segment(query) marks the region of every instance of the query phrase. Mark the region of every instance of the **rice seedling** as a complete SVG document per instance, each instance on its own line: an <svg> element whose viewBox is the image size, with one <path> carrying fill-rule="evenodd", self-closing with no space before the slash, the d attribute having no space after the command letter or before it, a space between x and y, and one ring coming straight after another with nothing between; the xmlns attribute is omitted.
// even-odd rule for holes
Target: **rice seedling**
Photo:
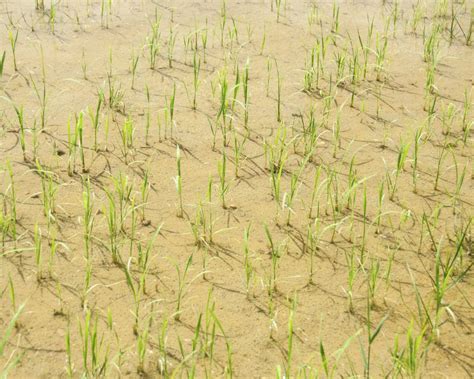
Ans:
<svg viewBox="0 0 474 379"><path fill-rule="evenodd" d="M30 79L33 85L34 90L39 103L41 108L40 116L41 120L41 130L45 129L46 121L46 113L47 101L46 72L44 58L44 53L42 45L40 49L41 69L41 76L42 90L39 89L35 81L30 74ZM15 44L16 46L16 41Z"/></svg>
<svg viewBox="0 0 474 379"><path fill-rule="evenodd" d="M332 14L332 21L331 32L337 34L339 31L339 13L340 9L338 4L337 4L335 0L333 3Z"/></svg>
<svg viewBox="0 0 474 379"><path fill-rule="evenodd" d="M168 320L169 319L165 318L162 323L159 332L158 342L159 356L158 361L157 368L161 375L167 376L168 372L168 368L167 347L167 340Z"/></svg>
<svg viewBox="0 0 474 379"><path fill-rule="evenodd" d="M277 73L277 122L281 122L281 94L282 80L276 59L275 60L275 65Z"/></svg>
<svg viewBox="0 0 474 379"><path fill-rule="evenodd" d="M440 41L440 26L434 24L428 36L424 40L424 55L423 57L425 62L430 63L436 63L439 51Z"/></svg>
<svg viewBox="0 0 474 379"><path fill-rule="evenodd" d="M233 17L231 18L232 22L232 26L228 28L228 32L229 40L230 44L229 49L232 54L233 51L233 45L234 39L237 45L239 44L238 28Z"/></svg>
<svg viewBox="0 0 474 379"><path fill-rule="evenodd" d="M409 151L410 143L404 143L402 140L398 152L397 162L394 174L393 181L391 176L387 176L387 184L390 190L390 200L394 201L395 194L397 190L397 185L400 174L404 169L406 159Z"/></svg>
<svg viewBox="0 0 474 379"><path fill-rule="evenodd" d="M136 78L136 74L138 66L139 59L140 57L139 55L135 55L135 51L133 49L130 61L130 72L132 76L131 81L131 88L133 91L134 87Z"/></svg>
<svg viewBox="0 0 474 379"><path fill-rule="evenodd" d="M244 230L243 240L244 248L243 246L244 256L244 265L245 285L245 289L247 298L249 298L251 287L252 282L255 272L255 270L252 264L250 255L249 242L251 227L250 223Z"/></svg>
<svg viewBox="0 0 474 379"><path fill-rule="evenodd" d="M80 158L82 167L82 171L83 173L87 173L88 171L86 167L85 161L84 146L83 138L84 126L83 119L85 114L81 111L78 116L76 114L75 135L74 142L79 148Z"/></svg>
<svg viewBox="0 0 474 379"><path fill-rule="evenodd" d="M308 28L309 26L310 32L311 32L313 25L317 25L319 20L319 11L317 5L314 3L313 2L310 6L310 10L308 11L307 18Z"/></svg>
<svg viewBox="0 0 474 379"><path fill-rule="evenodd" d="M72 176L75 171L76 148L77 146L78 131L76 127L73 134L71 127L71 121L69 118L67 126L67 136L68 152L68 156L67 171L69 176Z"/></svg>
<svg viewBox="0 0 474 379"><path fill-rule="evenodd" d="M389 313L381 319L372 332L372 328L371 318L372 314L371 307L369 301L367 299L367 317L366 321L367 343L367 348L365 352L361 346L361 353L363 358L364 368L364 377L369 378L370 376L372 361L371 363L372 357L372 346L375 340L379 334L383 326L389 315Z"/></svg>
<svg viewBox="0 0 474 379"><path fill-rule="evenodd" d="M199 248L206 245L206 221L203 208L202 201L200 201L196 206L195 216L193 221L189 221L196 246ZM207 262L205 258L203 262L203 267L206 267Z"/></svg>
<svg viewBox="0 0 474 379"><path fill-rule="evenodd" d="M144 374L146 373L145 368L145 361L148 345L149 329L152 319L151 321L151 317L148 325L144 327L142 331L138 333L137 342L137 353L138 357L137 372L140 374Z"/></svg>
<svg viewBox="0 0 474 379"><path fill-rule="evenodd" d="M48 264L48 271L49 277L53 278L53 266L55 258L57 253L58 243L56 239L57 232L55 228L53 230L49 232L49 240L50 252ZM63 313L61 309L60 311L58 312ZM58 298L61 299L61 297Z"/></svg>
<svg viewBox="0 0 474 379"><path fill-rule="evenodd" d="M6 51L3 51L3 54L1 55L0 62L0 79L2 78L4 70L5 64L6 55Z"/></svg>
<svg viewBox="0 0 474 379"><path fill-rule="evenodd" d="M126 163L128 161L128 157L133 149L133 144L135 132L135 128L133 120L129 116L125 121L120 132L121 140L122 144L121 149Z"/></svg>
<svg viewBox="0 0 474 379"><path fill-rule="evenodd" d="M338 109L336 120L333 126L333 136L334 140L333 145L333 157L336 158L338 149L341 147L341 119L340 121L341 115L341 109Z"/></svg>
<svg viewBox="0 0 474 379"><path fill-rule="evenodd" d="M228 126L227 128L227 122L229 107L228 90L227 72L225 68L224 70L220 71L218 75L219 75L220 99L220 104L218 112L216 116L216 122L219 122L219 119L221 119L221 123L220 125L223 138L223 144L225 148L228 144L227 133Z"/></svg>
<svg viewBox="0 0 474 379"><path fill-rule="evenodd" d="M441 322L441 313L444 309L449 314L453 314L449 302L445 302L445 296L448 290L455 286L464 276L468 272L469 268L463 270L455 274L457 261L459 260L462 254L463 248L462 244L463 242L471 222L469 222L460 237L456 245L456 250L443 261L441 255L441 242L437 245L434 273L434 277L431 278L435 299L435 307L434 311L435 315L432 319L432 331L434 339L439 339Z"/></svg>
<svg viewBox="0 0 474 379"><path fill-rule="evenodd" d="M104 101L104 97L103 93L99 90L97 106L96 105L95 115L90 109L89 112L89 116L91 120L93 126L94 132L94 143L93 148L96 152L99 149L97 141L98 138L99 122L101 108Z"/></svg>
<svg viewBox="0 0 474 379"><path fill-rule="evenodd" d="M338 367L339 362L343 355L345 351L350 345L352 341L355 337L358 337L361 332L360 328L359 330L347 339L342 346L342 347L329 356L326 354L323 342L324 341L320 340L319 347L319 354L321 359L322 369L327 378L334 377L334 373L335 373ZM329 358L334 355L334 361L331 368Z"/></svg>
<svg viewBox="0 0 474 379"><path fill-rule="evenodd" d="M418 161L420 145L422 139L424 135L422 126L416 130L414 138L414 144L412 169L412 173L413 189L416 194L417 192L417 187L418 171L417 173L418 165Z"/></svg>
<svg viewBox="0 0 474 379"><path fill-rule="evenodd" d="M88 308L88 296L90 292L93 288L93 286L91 286L92 274L92 263L90 259L86 259L85 262L85 268L84 273L83 286L82 291L80 295L81 307L85 310L89 309Z"/></svg>
<svg viewBox="0 0 474 379"><path fill-rule="evenodd" d="M425 95L428 99L429 95L430 95L434 94L437 90L437 89L434 83L435 79L434 78L435 68L434 64L429 63L427 69L427 74L425 84Z"/></svg>
<svg viewBox="0 0 474 379"><path fill-rule="evenodd" d="M17 61L16 57L16 53L18 38L19 33L18 29L17 29L14 34L12 30L8 30L8 36L12 52L14 71L18 71ZM2 69L3 67L3 61L2 63ZM4 61L4 58L1 60Z"/></svg>
<svg viewBox="0 0 474 379"><path fill-rule="evenodd" d="M175 268L177 273L178 279L178 286L177 293L176 306L174 315L174 319L178 321L180 319L182 311L182 305L183 297L185 293L186 284L186 280L188 272L192 264L193 256L191 253L186 262L182 271L178 264L175 264Z"/></svg>
<svg viewBox="0 0 474 379"><path fill-rule="evenodd" d="M464 92L463 112L462 113L462 130L465 132L472 124L472 120L470 123L469 118L470 109L472 104L471 99L471 92L467 90L467 87Z"/></svg>
<svg viewBox="0 0 474 379"><path fill-rule="evenodd" d="M286 247L285 241L277 245L274 241L269 228L267 224L264 224L264 229L270 251L271 263L271 273L269 282L269 286L272 292L276 290L276 286L278 277L278 271L280 259L282 257L284 250Z"/></svg>
<svg viewBox="0 0 474 379"><path fill-rule="evenodd" d="M470 13L470 19L468 23L467 29L465 33L465 45L467 46L471 46L472 42L472 37L474 29L474 7L472 7Z"/></svg>
<svg viewBox="0 0 474 379"><path fill-rule="evenodd" d="M417 335L414 330L414 322L412 319L406 334L406 340L405 347L401 347L399 343L399 338L397 334L395 337L394 346L391 352L393 364L394 375L398 376L405 374L411 377L419 377L427 351L430 342L425 342L424 337L425 331L422 329Z"/></svg>
<svg viewBox="0 0 474 379"><path fill-rule="evenodd" d="M363 211L362 219L363 221L362 225L363 229L361 239L360 255L360 259L361 265L365 263L366 242L367 232L367 220L368 222L367 215L367 189L365 184L364 183L363 198L363 203L362 207Z"/></svg>
<svg viewBox="0 0 474 379"><path fill-rule="evenodd" d="M208 38L208 20L206 17L206 24L205 28L202 29L200 34L201 38L202 51L203 55L203 62L206 63L207 63L207 55L206 50L207 52Z"/></svg>
<svg viewBox="0 0 474 379"><path fill-rule="evenodd" d="M191 32L189 35L183 36L184 52L184 61L186 65L187 63L187 61L188 51L192 48L193 44L193 40L192 42L193 36Z"/></svg>
<svg viewBox="0 0 474 379"><path fill-rule="evenodd" d="M358 271L359 271L355 261L355 257L354 248L352 248L350 252L345 255L347 267L347 289L343 289L347 296L348 300L348 311L352 314L354 311L354 306L353 302L354 294L354 285L357 277Z"/></svg>
<svg viewBox="0 0 474 379"><path fill-rule="evenodd" d="M382 82L382 74L385 69L385 62L388 43L388 39L386 35L382 36L378 33L376 35L376 48L375 52L376 58L375 68L377 81Z"/></svg>
<svg viewBox="0 0 474 379"><path fill-rule="evenodd" d="M16 298L14 286L11 276L11 275L9 272L8 279L8 285L9 295L13 313L15 313L17 309L16 306Z"/></svg>
<svg viewBox="0 0 474 379"><path fill-rule="evenodd" d="M377 201L377 205L376 230L376 234L380 234L380 228L382 220L383 212L383 204L385 197L385 180L382 180L379 186Z"/></svg>
<svg viewBox="0 0 474 379"><path fill-rule="evenodd" d="M175 112L176 91L176 85L174 81L173 84L173 90L169 99L169 103L165 98L167 109L166 108L166 113L169 117L169 123L170 133L171 139L173 136L173 127L175 126L175 122L174 118ZM165 138L166 136L166 129L165 131Z"/></svg>
<svg viewBox="0 0 474 379"><path fill-rule="evenodd" d="M184 214L183 206L182 193L182 184L181 163L181 155L179 145L177 145L176 154L177 172L177 176L172 179L176 182L175 183L178 196L178 210L177 217L182 218Z"/></svg>
<svg viewBox="0 0 474 379"><path fill-rule="evenodd" d="M222 160L218 161L217 167L219 178L219 195L221 199L221 204L223 209L227 209L226 198L226 196L230 188L230 184L226 181L226 164L227 160L225 150L223 150L222 156Z"/></svg>
<svg viewBox="0 0 474 379"><path fill-rule="evenodd" d="M459 170L458 164L455 157L455 154L452 152L454 163L456 177L455 175L455 188L451 196L452 196L452 206L453 214L457 213L456 212L456 206L460 197L462 186L464 182L467 166L467 162L462 171Z"/></svg>
<svg viewBox="0 0 474 379"><path fill-rule="evenodd" d="M277 17L277 23L281 22L280 21L281 8L282 0L275 0L276 13Z"/></svg>
<svg viewBox="0 0 474 379"><path fill-rule="evenodd" d="M13 330L17 327L19 319L24 309L25 305L23 302L18 308L8 322L6 322L6 325L1 337L0 342L0 357L4 357L6 346L10 343L10 339L13 333ZM21 358L22 354L18 354L14 351L10 356L5 365L2 369L1 374L7 377L9 371L15 367L19 362Z"/></svg>
<svg viewBox="0 0 474 379"><path fill-rule="evenodd" d="M51 0L50 4L49 17L50 32L53 34L55 34L56 13L57 12L56 7L56 5L53 0Z"/></svg>
<svg viewBox="0 0 474 379"><path fill-rule="evenodd" d="M244 146L247 140L247 136L244 136L240 142L238 138L235 129L234 132L234 143L233 147L234 155L234 168L235 166L234 172L235 178L239 178L239 171L241 166L243 153Z"/></svg>
<svg viewBox="0 0 474 379"><path fill-rule="evenodd" d="M7 160L6 165L10 181L10 185L9 185L8 189L10 193L10 219L8 222L8 227L11 231L11 235L14 241L16 241L17 237L17 202L16 189L13 169L9 160Z"/></svg>
<svg viewBox="0 0 474 379"><path fill-rule="evenodd" d="M151 124L150 97L150 93L148 85L145 86L145 90L147 101L146 115L145 132L145 145L149 145L148 141L149 139L149 132Z"/></svg>
<svg viewBox="0 0 474 379"><path fill-rule="evenodd" d="M7 212L6 201L5 199L2 205L2 211L0 214L0 223L1 239L1 243L2 251L5 250L6 242L9 233L11 221L10 216Z"/></svg>
<svg viewBox="0 0 474 379"><path fill-rule="evenodd" d="M109 360L109 347L103 345L105 344L104 337L99 337L98 330L98 316L93 317L90 310L86 310L83 324L79 321L80 348L81 350L83 372L87 375L96 376L107 375ZM67 345L68 343L68 338L67 339Z"/></svg>
<svg viewBox="0 0 474 379"><path fill-rule="evenodd" d="M133 331L133 335L138 336L139 325L140 319L140 304L143 294L144 296L143 280L136 281L132 276L131 271L131 266L132 258L129 259L126 265L124 265L123 269L126 279L126 283L132 295L134 303L134 308L132 313L134 318Z"/></svg>
<svg viewBox="0 0 474 379"><path fill-rule="evenodd" d="M437 169L434 184L434 190L436 191L438 190L438 186L439 180L441 174L441 170L443 159L447 153L448 150L446 150L447 145L445 144L443 144L443 146L440 152L439 156L437 160Z"/></svg>
<svg viewBox="0 0 474 379"><path fill-rule="evenodd" d="M14 106L15 110L18 119L19 129L19 134L20 144L23 155L24 162L25 161L27 161L26 153L25 134L24 117L23 106L18 107Z"/></svg>
<svg viewBox="0 0 474 379"><path fill-rule="evenodd" d="M306 164L308 160L307 156L301 163L299 169L296 173L292 173L290 183L290 190L284 194L283 201L283 208L287 208L288 210L286 222L286 225L289 226L291 221L291 213L295 213L292 207L300 185L300 178L302 174Z"/></svg>
<svg viewBox="0 0 474 379"><path fill-rule="evenodd" d="M465 147L466 147L468 140L468 138L470 134L471 128L474 124L474 122L469 122L466 126L464 130L462 139L464 146Z"/></svg>
<svg viewBox="0 0 474 379"><path fill-rule="evenodd" d="M266 44L266 28L265 24L264 24L262 36L262 40L260 46L260 50L259 55L261 55L262 57Z"/></svg>
<svg viewBox="0 0 474 379"><path fill-rule="evenodd" d="M84 223L84 232L85 254L85 258L88 260L91 254L91 243L93 227L94 223L93 206L93 195L91 191L90 179L87 177L83 179L83 195Z"/></svg>
<svg viewBox="0 0 474 379"><path fill-rule="evenodd" d="M74 367L72 357L71 341L70 332L70 324L68 323L65 339L66 349L65 347L66 353L66 372L69 377L72 377L74 373Z"/></svg>
<svg viewBox="0 0 474 379"><path fill-rule="evenodd" d="M360 79L360 72L359 53L357 48L353 53L353 57L349 64L349 70L351 73L351 82L353 89L352 87L351 96L351 100L350 104L351 108L354 108L354 103L356 95L356 90L358 83ZM352 71L351 69L352 66Z"/></svg>
<svg viewBox="0 0 474 379"><path fill-rule="evenodd" d="M35 9L38 10L44 10L44 0L35 0Z"/></svg>
<svg viewBox="0 0 474 379"><path fill-rule="evenodd" d="M116 211L115 200L112 195L108 192L106 192L107 197L109 205L107 209L104 207L103 213L105 214L107 223L109 240L109 249L112 256L112 260L114 264L120 264L121 260L119 249L119 243L118 238L119 236L120 226L117 221L117 216Z"/></svg>
<svg viewBox="0 0 474 379"><path fill-rule="evenodd" d="M340 52L339 49L335 54L335 61L337 66L336 77L336 82L340 82L342 83L345 72L346 66L346 60L347 52L344 48L344 51Z"/></svg>
<svg viewBox="0 0 474 379"><path fill-rule="evenodd" d="M249 70L250 62L248 58L245 64L245 66L242 81L242 89L244 96L244 125L248 130L249 118L249 107L250 103L249 86Z"/></svg>
<svg viewBox="0 0 474 379"><path fill-rule="evenodd" d="M296 312L297 299L296 292L291 300L288 322L288 326L287 349L287 357L286 368L285 372L286 372L285 376L289 378L291 377L292 368L293 348L294 321L295 316Z"/></svg>
<svg viewBox="0 0 474 379"><path fill-rule="evenodd" d="M138 244L138 255L137 260L138 266L140 273L140 280L143 293L146 294L147 292L146 280L149 272L151 260L150 255L157 237L160 234L163 223L156 228L156 229L151 238L150 238L144 247L140 241Z"/></svg>
<svg viewBox="0 0 474 379"><path fill-rule="evenodd" d="M399 4L398 0L396 0L393 5L393 8L390 16L393 22L393 36L395 39L396 35L397 23L400 17Z"/></svg>
<svg viewBox="0 0 474 379"><path fill-rule="evenodd" d="M87 69L87 65L85 53L85 52L84 48L82 51L81 62L81 67L83 75L83 78L84 80L88 80Z"/></svg>
<svg viewBox="0 0 474 379"><path fill-rule="evenodd" d="M38 223L36 223L34 229L34 244L35 262L37 271L36 276L38 283L42 280L43 276L42 267L42 235L41 230L38 225Z"/></svg>
<svg viewBox="0 0 474 379"><path fill-rule="evenodd" d="M135 205L136 201L136 194L133 194L130 199L129 214L125 215L127 216L125 217L130 216L130 220L128 224L127 236L129 244L129 256L132 256L136 233L137 225L137 206Z"/></svg>
<svg viewBox="0 0 474 379"><path fill-rule="evenodd" d="M370 20L368 16L367 17L367 24L368 22L367 31L367 38L365 44L364 43L361 37L359 32L358 36L362 51L363 51L364 62L363 67L363 79L365 80L367 76L368 68L369 57L369 53L371 50L372 38L374 27L374 17Z"/></svg>
<svg viewBox="0 0 474 379"><path fill-rule="evenodd" d="M117 111L123 109L123 100L125 93L122 89L121 84L113 79L112 75L108 74L107 77L108 95L108 99L109 109Z"/></svg>
<svg viewBox="0 0 474 379"><path fill-rule="evenodd" d="M201 67L201 61L200 57L197 57L197 53L195 51L193 61L193 91L194 89L193 98L193 105L192 107L195 111L197 108L197 94L200 84L201 83L199 78Z"/></svg>
<svg viewBox="0 0 474 379"><path fill-rule="evenodd" d="M370 266L368 273L368 285L369 307L373 307L375 303L375 298L376 292L378 288L379 275L380 267L380 263L378 259L371 259Z"/></svg>
<svg viewBox="0 0 474 379"><path fill-rule="evenodd" d="M312 214L314 207L314 203L319 194L320 185L319 181L322 167L318 166L315 172L312 189L311 194L311 198L309 206L308 219L312 219ZM322 185L325 183L324 182L320 184Z"/></svg>
<svg viewBox="0 0 474 379"><path fill-rule="evenodd" d="M220 43L221 47L224 47L224 33L227 21L227 13L226 0L222 0L220 12L220 20L219 24L220 30Z"/></svg>
<svg viewBox="0 0 474 379"><path fill-rule="evenodd" d="M36 171L41 179L41 184L42 194L41 198L43 205L43 211L44 215L47 219L49 227L50 222L55 222L55 213L56 205L55 196L58 188L53 178L52 172L48 171L43 168L38 160L36 160Z"/></svg>
<svg viewBox="0 0 474 379"><path fill-rule="evenodd" d="M277 207L277 212L281 205L280 203L281 195L281 179L283 171L284 164L281 164L279 167L271 170L271 175L272 195L274 200L275 200Z"/></svg>
<svg viewBox="0 0 474 379"><path fill-rule="evenodd" d="M169 68L173 68L174 52L176 42L177 34L174 30L173 25L170 25L168 40L167 46L168 64Z"/></svg>

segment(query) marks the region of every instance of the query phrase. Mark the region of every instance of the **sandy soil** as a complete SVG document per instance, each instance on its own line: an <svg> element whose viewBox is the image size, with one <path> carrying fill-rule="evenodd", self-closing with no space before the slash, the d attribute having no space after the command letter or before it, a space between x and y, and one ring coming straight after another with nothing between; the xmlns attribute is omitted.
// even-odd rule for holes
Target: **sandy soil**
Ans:
<svg viewBox="0 0 474 379"><path fill-rule="evenodd" d="M0 338L9 337L0 347L0 368L12 378L85 376L128 377L386 377L469 378L474 371L472 250L473 184L472 96L474 51L466 41L472 18L473 1L336 2L283 0L280 5L265 0L191 1L113 0L112 7L97 0L46 1L43 9L36 9L34 0L3 0L0 5L0 57L6 52L0 87L0 187L2 244L0 248ZM178 147L181 160L182 215L176 185ZM114 234L107 224L111 205L115 204L118 226ZM82 116L84 142L69 143ZM223 156L226 160L225 207L220 199ZM87 231L86 184L90 183L90 226ZM220 112L224 77L228 87L225 113ZM124 148L125 125L133 126L133 139ZM154 27L157 45L154 69L150 61ZM312 47L320 53L320 66L310 66ZM424 59L431 37L434 41L433 58ZM18 32L15 69L11 42ZM112 256L111 235L116 237L118 259ZM435 82L426 89L430 66ZM410 336L418 349L409 356ZM244 96L246 71L248 75L248 102ZM311 86L305 84L305 74L313 74ZM280 192L275 192L273 178L279 178ZM23 133L16 110L24 115ZM311 111L316 129L311 137ZM364 51L368 57L364 78ZM385 60L380 58L386 40ZM198 84L193 107L194 83ZM170 108L174 92L174 115ZM120 183L125 194L120 201Z"/></svg>

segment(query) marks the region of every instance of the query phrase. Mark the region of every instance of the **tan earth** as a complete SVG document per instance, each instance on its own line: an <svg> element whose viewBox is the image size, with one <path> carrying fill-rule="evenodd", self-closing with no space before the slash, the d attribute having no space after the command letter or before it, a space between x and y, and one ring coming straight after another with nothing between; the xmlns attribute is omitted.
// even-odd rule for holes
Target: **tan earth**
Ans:
<svg viewBox="0 0 474 379"><path fill-rule="evenodd" d="M215 0L44 0L1 0L0 9L0 72L0 298L0 372L12 378L103 377L221 377L252 378L381 377L470 378L474 373L473 183L473 1L444 0L393 1Z"/></svg>

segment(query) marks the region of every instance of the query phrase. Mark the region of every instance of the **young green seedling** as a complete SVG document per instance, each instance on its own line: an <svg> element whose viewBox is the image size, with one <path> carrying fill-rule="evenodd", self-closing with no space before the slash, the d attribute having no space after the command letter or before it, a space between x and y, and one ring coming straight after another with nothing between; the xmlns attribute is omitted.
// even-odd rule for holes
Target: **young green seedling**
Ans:
<svg viewBox="0 0 474 379"><path fill-rule="evenodd" d="M19 32L16 29L15 35L12 30L9 30L8 33L8 37L9 39L12 52L14 69L16 71L18 71L17 61L16 56L16 52L18 37ZM4 56L2 60L4 61ZM3 62L2 64L2 69L3 67Z"/></svg>
<svg viewBox="0 0 474 379"><path fill-rule="evenodd" d="M182 218L184 214L183 206L182 191L182 181L181 160L181 155L179 145L177 145L176 154L177 172L177 176L172 179L176 182L175 183L178 196L178 212L177 217Z"/></svg>

